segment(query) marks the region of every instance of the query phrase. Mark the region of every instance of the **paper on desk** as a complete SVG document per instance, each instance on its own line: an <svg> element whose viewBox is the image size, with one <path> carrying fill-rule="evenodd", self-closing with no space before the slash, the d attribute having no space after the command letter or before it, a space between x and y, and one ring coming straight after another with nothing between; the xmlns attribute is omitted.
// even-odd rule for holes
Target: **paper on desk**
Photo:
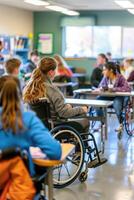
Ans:
<svg viewBox="0 0 134 200"><path fill-rule="evenodd" d="M36 147L30 147L30 153L32 157L32 158L39 159L37 158L43 159L47 158L46 154L42 152L42 150L40 148Z"/></svg>

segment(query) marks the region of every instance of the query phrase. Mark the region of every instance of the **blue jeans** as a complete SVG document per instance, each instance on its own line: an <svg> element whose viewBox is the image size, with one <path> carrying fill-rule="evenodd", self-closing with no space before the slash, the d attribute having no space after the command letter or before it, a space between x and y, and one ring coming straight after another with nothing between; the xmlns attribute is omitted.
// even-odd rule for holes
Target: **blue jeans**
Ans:
<svg viewBox="0 0 134 200"><path fill-rule="evenodd" d="M128 104L129 97L119 96L113 97L99 96L98 95L97 100L104 100L104 101L106 100L113 101L113 107L114 109L120 124L123 122L123 118L122 114L123 108L124 107ZM97 108L99 109L96 109L96 112L98 116L103 116L104 114L103 115L103 110L101 108Z"/></svg>

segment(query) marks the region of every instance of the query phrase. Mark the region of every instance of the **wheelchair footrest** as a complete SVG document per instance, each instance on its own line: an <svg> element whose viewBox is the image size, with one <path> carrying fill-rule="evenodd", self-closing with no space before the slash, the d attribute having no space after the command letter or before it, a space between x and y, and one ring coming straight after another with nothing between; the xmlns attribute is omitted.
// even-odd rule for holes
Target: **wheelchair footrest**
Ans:
<svg viewBox="0 0 134 200"><path fill-rule="evenodd" d="M88 163L88 168L95 168L101 165L102 165L107 162L107 159L105 158L101 158L99 162L97 158L92 161Z"/></svg>

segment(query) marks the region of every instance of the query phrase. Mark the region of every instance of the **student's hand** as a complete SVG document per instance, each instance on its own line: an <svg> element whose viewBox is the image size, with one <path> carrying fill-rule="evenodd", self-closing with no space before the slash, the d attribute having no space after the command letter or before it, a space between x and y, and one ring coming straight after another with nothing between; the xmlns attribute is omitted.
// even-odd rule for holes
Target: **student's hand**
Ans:
<svg viewBox="0 0 134 200"><path fill-rule="evenodd" d="M71 104L66 104L67 108L70 109L72 108Z"/></svg>
<svg viewBox="0 0 134 200"><path fill-rule="evenodd" d="M87 106L82 106L82 108L86 114L88 111L88 110Z"/></svg>
<svg viewBox="0 0 134 200"><path fill-rule="evenodd" d="M92 91L92 93L101 92L102 91L101 88L96 88L96 89Z"/></svg>

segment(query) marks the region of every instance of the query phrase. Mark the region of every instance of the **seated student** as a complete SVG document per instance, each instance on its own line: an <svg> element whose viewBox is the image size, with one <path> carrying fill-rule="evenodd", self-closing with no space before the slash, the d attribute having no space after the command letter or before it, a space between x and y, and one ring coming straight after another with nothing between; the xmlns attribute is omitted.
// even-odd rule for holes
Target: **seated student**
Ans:
<svg viewBox="0 0 134 200"><path fill-rule="evenodd" d="M25 84L22 78L19 77L19 73L21 64L21 61L19 59L15 58L12 58L8 59L5 63L4 68L5 66L5 74L2 75L9 75L13 76L18 77L20 81L21 86L22 90Z"/></svg>
<svg viewBox="0 0 134 200"><path fill-rule="evenodd" d="M58 119L56 118L58 117L67 119L75 116L83 114L86 115L87 111L87 107L86 106L80 107L74 107L74 108L69 104L65 104L65 100L63 95L57 87L56 88L52 82L53 77L54 79L55 72L57 65L56 60L50 57L44 57L39 61L38 66L33 72L30 80L26 86L23 91L23 96L24 102L28 103L35 102L39 100L39 98L46 97L49 99L50 103L51 111L51 115L54 120ZM83 127L89 128L89 124L87 119L83 119L81 122Z"/></svg>
<svg viewBox="0 0 134 200"><path fill-rule="evenodd" d="M19 76L19 70L21 63L22 62L18 59L16 58L11 58L6 61L4 66L5 68L6 73L5 74L16 76L16 77Z"/></svg>
<svg viewBox="0 0 134 200"><path fill-rule="evenodd" d="M123 68L124 66L124 70L123 74L125 78L126 78L128 82L133 82L134 80L134 66L132 65L134 61L134 59L131 59L127 58L129 59L125 59L123 63L124 64Z"/></svg>
<svg viewBox="0 0 134 200"><path fill-rule="evenodd" d="M32 73L32 71L36 68L39 58L38 51L37 50L33 50L30 54L30 58L24 66L23 69L25 74L26 73L27 74L28 73Z"/></svg>
<svg viewBox="0 0 134 200"><path fill-rule="evenodd" d="M55 76L63 76L72 77L73 75L73 73L69 68L64 60L60 55L56 54L55 56L54 54L54 57L57 62L57 66Z"/></svg>
<svg viewBox="0 0 134 200"><path fill-rule="evenodd" d="M54 54L54 57L57 62L57 67L55 71L55 76L53 81L56 82L70 82L72 81L71 77L73 76L73 72L69 68L66 62L65 61L60 55L56 54L55 56ZM70 84L70 86L67 86L67 93L69 96L73 96L73 88Z"/></svg>
<svg viewBox="0 0 134 200"><path fill-rule="evenodd" d="M56 159L56 160L61 158L61 147L60 143L53 138L48 130L36 116L34 112L30 111L26 112L24 112L22 107L21 106L21 93L18 79L16 77L10 76L4 76L0 78L0 107L1 105L0 111L1 115L0 124L0 149L3 149L15 147L19 147L23 150L24 149L28 151L30 146L37 147L41 149L43 153L45 153L47 158L52 159ZM10 190L15 192L19 191L19 187L22 188L22 193L26 191L24 190L23 192L23 187L19 186L24 182L20 181L19 180L18 185L16 188L12 188L14 184L12 183L16 180L15 177L11 180L12 184L10 186ZM30 171L31 175L34 175L34 170L32 160L31 161L30 156L29 154L30 167ZM8 175L9 174L2 174L2 175L7 177L7 182L10 181ZM27 188L27 192L31 191L31 188ZM12 197L8 199L14 199ZM1 189L1 184L0 187ZM24 198L27 199L29 198Z"/></svg>
<svg viewBox="0 0 134 200"><path fill-rule="evenodd" d="M99 85L99 84L103 77L102 70L103 66L106 64L107 60L106 56L104 55L106 54L100 53L97 58L97 64L91 75L91 82L92 86L97 88Z"/></svg>
<svg viewBox="0 0 134 200"><path fill-rule="evenodd" d="M115 63L111 62L110 62L106 64L105 65L103 68L103 74L104 76L102 80L99 85L99 88L96 90L109 90L111 92L130 92L131 90L126 80L122 75L117 72ZM113 102L113 106L115 110L117 116L120 124L118 131L119 131L123 128L122 121L122 111L124 103L125 100L125 102L127 101L126 97L121 96L109 97L104 96L100 96L96 99L103 100L112 100ZM103 114L101 109L98 109L97 111L98 115L102 115Z"/></svg>
<svg viewBox="0 0 134 200"><path fill-rule="evenodd" d="M108 63L109 62L113 61L112 60L112 53L111 52L107 52L106 55Z"/></svg>

